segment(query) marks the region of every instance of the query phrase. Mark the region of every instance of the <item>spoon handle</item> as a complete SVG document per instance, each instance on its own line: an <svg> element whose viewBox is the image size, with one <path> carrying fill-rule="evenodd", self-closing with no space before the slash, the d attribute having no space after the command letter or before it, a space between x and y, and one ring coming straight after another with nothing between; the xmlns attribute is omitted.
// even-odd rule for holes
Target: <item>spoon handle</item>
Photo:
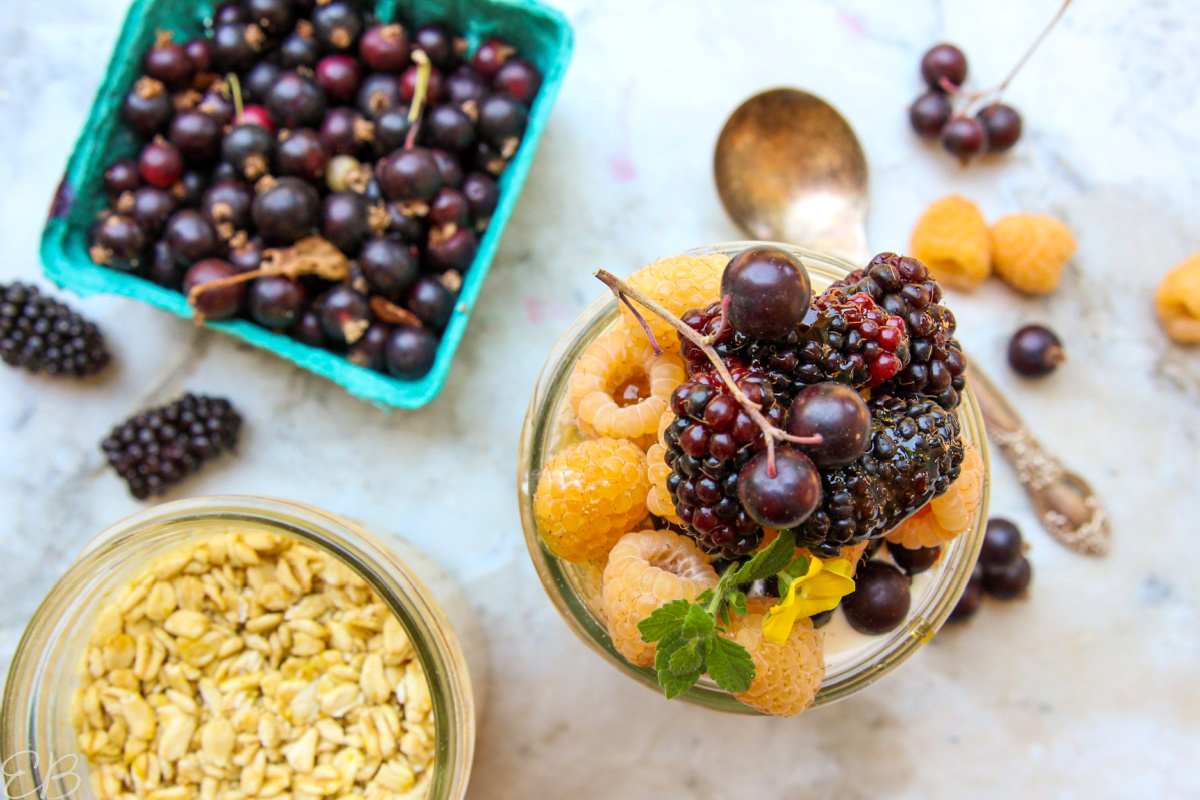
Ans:
<svg viewBox="0 0 1200 800"><path fill-rule="evenodd" d="M1035 440L1013 408L973 361L968 373L989 434L1015 468L1019 480L1030 496L1043 525L1060 543L1077 552L1090 555L1105 555L1111 545L1111 529L1107 515L1090 487L1080 476L1066 470L1061 463Z"/></svg>

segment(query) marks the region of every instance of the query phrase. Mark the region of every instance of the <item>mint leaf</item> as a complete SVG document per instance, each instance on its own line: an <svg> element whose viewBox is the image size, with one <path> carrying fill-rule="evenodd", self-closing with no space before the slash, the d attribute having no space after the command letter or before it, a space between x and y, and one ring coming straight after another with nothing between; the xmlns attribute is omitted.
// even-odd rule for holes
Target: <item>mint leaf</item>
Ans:
<svg viewBox="0 0 1200 800"><path fill-rule="evenodd" d="M659 672L659 681L664 690L666 698L670 699L685 692L693 686L699 678L701 673L697 672L681 677L673 676Z"/></svg>
<svg viewBox="0 0 1200 800"><path fill-rule="evenodd" d="M690 639L702 639L712 636L715 626L715 622L712 616L701 606L692 604L687 610L686 614L679 628L681 635Z"/></svg>
<svg viewBox="0 0 1200 800"><path fill-rule="evenodd" d="M739 591L731 590L726 597L728 609L732 609L734 613L740 616L745 616L747 612L747 599L745 594ZM728 620L728 614L726 614L726 620Z"/></svg>
<svg viewBox="0 0 1200 800"><path fill-rule="evenodd" d="M730 692L743 692L748 690L755 673L755 666L749 653L743 646L728 638L718 636L714 638L712 650L707 655L707 671L711 678L722 688Z"/></svg>
<svg viewBox="0 0 1200 800"><path fill-rule="evenodd" d="M693 605L687 601L681 599L664 604L638 623L638 628L644 642L650 643L661 640L673 632L678 632Z"/></svg>
<svg viewBox="0 0 1200 800"><path fill-rule="evenodd" d="M687 641L680 647L672 652L669 660L668 669L673 677L684 677L693 673L699 674L704 665L703 644L700 640Z"/></svg>
<svg viewBox="0 0 1200 800"><path fill-rule="evenodd" d="M669 663L672 655L686 644L687 640L676 631L658 641L656 649L655 662L654 666L660 677L661 684L663 675L670 675Z"/></svg>
<svg viewBox="0 0 1200 800"><path fill-rule="evenodd" d="M731 584L741 584L766 578L786 569L795 557L795 535L789 530L782 530L773 542L740 567L731 580Z"/></svg>
<svg viewBox="0 0 1200 800"><path fill-rule="evenodd" d="M707 589L696 598L695 603L702 606L706 606L713 600L713 589Z"/></svg>
<svg viewBox="0 0 1200 800"><path fill-rule="evenodd" d="M659 683L663 688L668 699L674 697L690 688L699 678L703 671L703 664L687 672L675 673L671 668L672 662L678 653L686 653L689 649L698 656L698 650L702 645L698 642L687 639L676 632L659 641L656 653L655 666ZM684 654L680 659L680 665L689 658Z"/></svg>

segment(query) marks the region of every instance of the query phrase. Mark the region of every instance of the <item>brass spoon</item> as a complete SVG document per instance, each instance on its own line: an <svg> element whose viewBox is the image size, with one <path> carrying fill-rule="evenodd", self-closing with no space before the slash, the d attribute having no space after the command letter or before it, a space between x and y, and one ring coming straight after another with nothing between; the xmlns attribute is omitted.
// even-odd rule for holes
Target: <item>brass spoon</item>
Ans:
<svg viewBox="0 0 1200 800"><path fill-rule="evenodd" d="M732 219L745 233L756 239L792 242L863 264L869 259L865 230L867 204L867 167L863 151L852 128L830 104L807 92L786 88L770 90L750 98L731 115L719 137L714 158L714 172L719 196ZM968 374L990 435L1012 463L1045 528L1061 543L1077 552L1101 556L1110 549L1111 531L1108 519L1088 484L1079 476L1068 471L1030 435L1023 422L974 361Z"/></svg>

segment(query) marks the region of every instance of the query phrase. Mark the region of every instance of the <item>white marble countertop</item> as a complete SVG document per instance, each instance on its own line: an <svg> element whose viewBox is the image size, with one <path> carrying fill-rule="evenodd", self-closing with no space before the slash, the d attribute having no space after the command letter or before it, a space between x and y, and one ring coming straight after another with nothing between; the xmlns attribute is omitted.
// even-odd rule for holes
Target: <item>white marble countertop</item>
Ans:
<svg viewBox="0 0 1200 800"><path fill-rule="evenodd" d="M171 496L255 492L303 500L408 536L462 582L487 633L493 676L470 795L479 798L963 797L1200 797L1200 565L1195 498L1200 465L1200 352L1171 345L1154 320L1150 297L1161 274L1200 246L1200 9L1191 3L1078 2L1011 88L1009 98L1025 115L1027 134L1011 155L963 169L910 134L904 109L920 88L915 65L926 46L945 38L965 47L977 86L998 81L1051 14L1054 3L870 2L559 0L576 27L576 56L528 182L442 396L425 410L387 415L282 361L128 300L98 297L79 304L105 327L120 361L106 379L77 386L0 369L0 666L6 668L19 635L44 593L86 541L102 528L142 507L104 465L97 445L110 426L144 404L190 389L232 396L248 420L241 456L216 464ZM1017 520L1029 539L1036 578L1028 603L987 605L969 626L945 631L897 673L854 699L789 720L733 719L657 698L600 661L562 625L538 583L522 542L515 488L518 433L539 367L561 330L600 289L589 274L601 266L621 273L682 248L736 237L710 182L711 149L724 118L746 95L781 83L805 86L832 101L857 128L873 171L870 239L877 249L905 249L909 227L926 202L951 191L977 199L990 218L1020 210L1058 214L1078 232L1079 251L1056 295L1024 300L997 284L952 300L965 345L1008 391L1039 437L1092 480L1114 517L1115 549L1105 561L1065 552L1039 529L1008 465L994 467L993 513ZM100 77L124 12L124 0L5 2L0 39L0 279L34 278L43 215ZM1003 344L1019 323L1047 321L1063 336L1072 360L1040 384L1018 380L1003 365Z"/></svg>

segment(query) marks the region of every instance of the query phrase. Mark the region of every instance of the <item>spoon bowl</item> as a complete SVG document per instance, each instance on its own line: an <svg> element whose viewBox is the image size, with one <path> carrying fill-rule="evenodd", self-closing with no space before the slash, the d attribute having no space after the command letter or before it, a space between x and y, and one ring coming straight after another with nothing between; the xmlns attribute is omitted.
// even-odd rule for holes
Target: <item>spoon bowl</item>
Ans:
<svg viewBox="0 0 1200 800"><path fill-rule="evenodd" d="M865 238L865 222L867 207L867 167L864 153L850 125L830 104L806 91L779 87L747 99L730 117L720 135L713 163L719 195L730 217L750 238L798 243L862 264L869 258Z"/></svg>

